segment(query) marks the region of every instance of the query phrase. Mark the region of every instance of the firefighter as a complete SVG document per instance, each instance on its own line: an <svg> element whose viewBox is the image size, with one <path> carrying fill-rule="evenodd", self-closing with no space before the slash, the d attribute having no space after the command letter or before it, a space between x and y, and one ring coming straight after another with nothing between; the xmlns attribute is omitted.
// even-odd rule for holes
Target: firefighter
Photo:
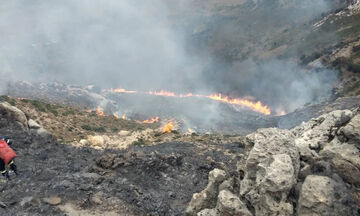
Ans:
<svg viewBox="0 0 360 216"><path fill-rule="evenodd" d="M17 176L18 172L17 174L17 168L14 162L14 158L17 156L15 152L10 146L12 145L12 141L11 140L4 137L0 137L0 171L2 175L8 179L10 178L9 175L7 168L6 170L6 165L10 166L11 171L12 169Z"/></svg>

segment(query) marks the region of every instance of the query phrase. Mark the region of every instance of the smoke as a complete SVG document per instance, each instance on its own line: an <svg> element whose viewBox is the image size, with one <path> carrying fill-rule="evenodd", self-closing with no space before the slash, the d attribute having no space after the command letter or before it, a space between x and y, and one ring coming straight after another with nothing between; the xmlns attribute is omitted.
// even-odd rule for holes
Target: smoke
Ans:
<svg viewBox="0 0 360 216"><path fill-rule="evenodd" d="M32 1L18 0L2 2L0 9L0 28L1 33L0 46L0 66L1 76L11 79L25 79L35 81L43 81L56 80L68 83L83 84L95 84L104 87L113 87L122 86L132 88L165 88L168 83L175 85L190 81L194 73L202 69L191 59L187 57L183 47L182 35L171 30L166 8L160 1L142 1L138 0L126 1L109 0L105 1L100 0L88 1L84 0L76 1L67 0L45 1Z"/></svg>
<svg viewBox="0 0 360 216"><path fill-rule="evenodd" d="M58 81L71 84L94 84L103 88L120 87L137 90L152 90L167 89L186 93L190 91L205 92L222 92L237 96L252 96L254 100L262 100L278 109L282 108L292 110L307 103L326 96L330 93L331 85L336 78L335 73L331 71L314 72L303 69L295 64L284 60L271 59L261 62L245 59L233 61L224 60L224 55L233 52L232 47L246 48L246 44L258 43L260 39L281 25L308 21L329 9L328 4L324 1L235 1L227 2L225 8L235 6L235 11L240 6L255 13L240 15L237 19L220 16L217 7L222 1L214 0L210 2L190 0L179 1L175 4L162 0L143 1L137 0L91 0L65 0L39 1L14 0L2 2L0 6L0 74L3 80ZM214 18L197 14L203 8L214 13ZM274 5L289 9L278 13ZM199 41L197 32L207 38ZM186 22L178 24L176 20ZM202 31L198 26L205 26Z"/></svg>

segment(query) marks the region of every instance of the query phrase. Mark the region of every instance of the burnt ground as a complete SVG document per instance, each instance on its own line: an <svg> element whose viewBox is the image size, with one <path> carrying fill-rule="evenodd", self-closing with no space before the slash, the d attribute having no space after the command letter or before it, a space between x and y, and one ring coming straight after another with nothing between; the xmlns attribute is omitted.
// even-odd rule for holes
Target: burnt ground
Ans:
<svg viewBox="0 0 360 216"><path fill-rule="evenodd" d="M104 214L109 211L124 215L182 215L194 192L201 191L207 184L208 172L217 167L225 169L225 164L231 175L236 175L235 164L244 149L238 143L222 145L206 145L200 146L189 143L165 143L148 147L135 146L125 150L110 150L100 151L89 148L77 148L55 142L53 138L49 137L47 139L24 132L17 132L12 134L14 140L14 147L19 156L16 160L20 175L7 182L2 180L0 184L1 194L0 201L4 203L7 207L0 208L0 215L71 215L70 209L66 214L61 210L70 204L80 210L95 212L100 211ZM57 205L48 204L44 199L53 196L61 198L61 204Z"/></svg>

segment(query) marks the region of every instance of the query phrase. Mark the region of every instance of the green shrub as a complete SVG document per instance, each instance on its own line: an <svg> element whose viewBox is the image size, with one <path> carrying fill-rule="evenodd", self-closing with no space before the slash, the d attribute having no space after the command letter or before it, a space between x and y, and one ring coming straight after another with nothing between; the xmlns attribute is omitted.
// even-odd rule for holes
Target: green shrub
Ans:
<svg viewBox="0 0 360 216"><path fill-rule="evenodd" d="M61 114L64 116L72 115L75 115L75 111L73 110L69 110L64 112Z"/></svg>
<svg viewBox="0 0 360 216"><path fill-rule="evenodd" d="M135 146L140 146L145 145L145 141L141 138L137 139L139 140L133 142L132 144Z"/></svg>
<svg viewBox="0 0 360 216"><path fill-rule="evenodd" d="M16 104L16 101L13 99L5 95L1 95L0 97L0 101L3 102L7 102L13 106L17 105Z"/></svg>
<svg viewBox="0 0 360 216"><path fill-rule="evenodd" d="M360 64L352 63L351 62L348 66L348 70L353 72L356 73L360 73Z"/></svg>
<svg viewBox="0 0 360 216"><path fill-rule="evenodd" d="M92 129L92 127L88 125L82 125L81 128L85 130L91 131Z"/></svg>
<svg viewBox="0 0 360 216"><path fill-rule="evenodd" d="M103 127L96 127L98 128L93 128L93 129L95 132L104 133L106 132L106 129Z"/></svg>

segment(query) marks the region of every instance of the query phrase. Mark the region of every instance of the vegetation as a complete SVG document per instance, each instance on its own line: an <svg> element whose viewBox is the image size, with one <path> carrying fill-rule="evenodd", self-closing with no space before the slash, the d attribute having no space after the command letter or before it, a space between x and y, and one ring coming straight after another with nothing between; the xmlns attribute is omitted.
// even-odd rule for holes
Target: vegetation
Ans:
<svg viewBox="0 0 360 216"><path fill-rule="evenodd" d="M4 95L3 95L1 96L0 97L0 101L3 102L7 102L13 106L17 105L16 104L16 101L8 96Z"/></svg>
<svg viewBox="0 0 360 216"><path fill-rule="evenodd" d="M144 140L141 138L137 139L139 140L133 142L132 144L135 146L141 146L146 144Z"/></svg>

